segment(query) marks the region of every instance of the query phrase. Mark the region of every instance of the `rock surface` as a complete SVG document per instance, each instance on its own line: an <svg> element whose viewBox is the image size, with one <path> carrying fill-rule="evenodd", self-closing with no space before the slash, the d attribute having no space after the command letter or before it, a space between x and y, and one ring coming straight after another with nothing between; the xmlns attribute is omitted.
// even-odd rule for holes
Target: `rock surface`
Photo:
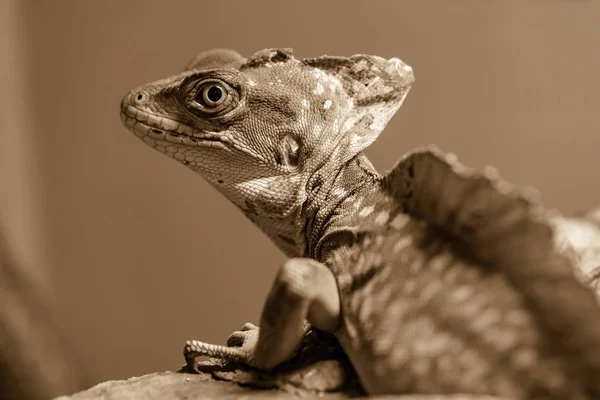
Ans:
<svg viewBox="0 0 600 400"><path fill-rule="evenodd" d="M156 373L128 379L101 383L87 390L68 396L60 397L54 400L60 400L167 399L271 399L315 398L324 399L343 399L360 396L362 392L353 370L333 335L310 330L304 338L299 353L291 360L268 372L251 369L240 364L214 359L198 362L193 367L185 366L180 371Z"/></svg>
<svg viewBox="0 0 600 400"><path fill-rule="evenodd" d="M168 399L175 400L184 399L188 400L203 399L282 399L315 398L329 400L349 398L343 392L327 393L322 393L300 389L280 390L259 389L244 387L234 383L216 380L209 373L193 374L170 372L166 371L118 381L108 381L97 385L89 389L70 396L62 396L54 400L123 400L134 399L157 400Z"/></svg>

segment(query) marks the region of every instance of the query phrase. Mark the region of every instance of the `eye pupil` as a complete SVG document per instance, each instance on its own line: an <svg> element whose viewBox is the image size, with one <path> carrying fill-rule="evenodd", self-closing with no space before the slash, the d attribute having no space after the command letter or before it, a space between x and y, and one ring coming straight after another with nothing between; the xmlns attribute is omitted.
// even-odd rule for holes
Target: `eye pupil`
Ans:
<svg viewBox="0 0 600 400"><path fill-rule="evenodd" d="M207 90L206 95L209 101L216 103L223 97L223 93L221 88L218 86L212 86Z"/></svg>
<svg viewBox="0 0 600 400"><path fill-rule="evenodd" d="M194 85L189 92L188 96L194 97L187 97L186 102L193 108L202 113L206 113L215 116L218 114L223 114L229 111L236 106L239 98L238 93L228 83L215 78L209 78L209 80L202 80Z"/></svg>

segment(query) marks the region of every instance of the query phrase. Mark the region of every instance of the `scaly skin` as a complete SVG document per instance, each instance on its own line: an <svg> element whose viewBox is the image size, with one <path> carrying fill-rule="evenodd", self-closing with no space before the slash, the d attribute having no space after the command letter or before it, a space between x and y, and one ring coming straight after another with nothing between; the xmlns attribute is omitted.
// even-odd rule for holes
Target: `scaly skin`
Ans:
<svg viewBox="0 0 600 400"><path fill-rule="evenodd" d="M508 398L589 399L600 394L600 310L593 293L575 278L576 261L560 252L548 217L532 196L509 186L490 171L480 174L465 169L452 158L430 148L407 155L387 176L378 175L362 152L375 140L402 103L414 79L411 68L399 60L363 55L296 60L289 50L266 49L246 59L231 51L215 50L201 54L180 74L136 88L122 100L121 113L124 124L146 143L199 173L255 222L290 258L281 268L265 304L259 328L248 325L230 337L228 348L190 340L184 350L189 363L200 354L240 361L257 368L270 369L293 357L308 326L334 333L352 363L366 392L372 394L439 394L456 396L426 398L483 399L484 394Z"/></svg>

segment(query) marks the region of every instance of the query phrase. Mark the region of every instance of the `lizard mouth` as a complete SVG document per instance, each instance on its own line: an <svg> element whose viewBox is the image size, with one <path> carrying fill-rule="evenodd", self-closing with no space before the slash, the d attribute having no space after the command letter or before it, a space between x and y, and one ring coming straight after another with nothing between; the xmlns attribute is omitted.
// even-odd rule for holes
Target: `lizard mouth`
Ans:
<svg viewBox="0 0 600 400"><path fill-rule="evenodd" d="M121 120L125 126L140 138L149 137L158 140L163 140L171 143L183 145L189 147L200 147L220 149L224 149L230 140L225 136L208 133L192 128L187 125L171 119L146 112L130 105L121 108Z"/></svg>

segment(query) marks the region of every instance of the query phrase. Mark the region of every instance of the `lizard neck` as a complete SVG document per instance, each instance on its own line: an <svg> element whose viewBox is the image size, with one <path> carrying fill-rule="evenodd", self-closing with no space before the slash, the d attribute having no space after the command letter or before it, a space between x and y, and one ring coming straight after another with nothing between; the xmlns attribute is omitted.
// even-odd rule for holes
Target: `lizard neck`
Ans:
<svg viewBox="0 0 600 400"><path fill-rule="evenodd" d="M362 152L342 164L326 165L309 181L307 192L309 194L302 211L305 224L306 246L305 255L319 260L318 243L330 232L349 229L353 227L358 204L363 202L372 192L380 190L382 178Z"/></svg>

